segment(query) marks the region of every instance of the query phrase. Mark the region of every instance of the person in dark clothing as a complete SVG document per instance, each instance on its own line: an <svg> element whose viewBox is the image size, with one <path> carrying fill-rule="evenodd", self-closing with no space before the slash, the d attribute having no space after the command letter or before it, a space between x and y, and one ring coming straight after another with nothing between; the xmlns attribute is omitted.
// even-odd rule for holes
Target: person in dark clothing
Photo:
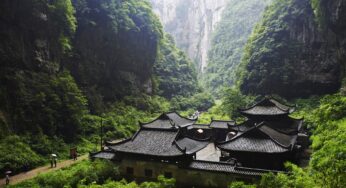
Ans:
<svg viewBox="0 0 346 188"><path fill-rule="evenodd" d="M6 174L6 185L9 185L10 179L9 174Z"/></svg>
<svg viewBox="0 0 346 188"><path fill-rule="evenodd" d="M51 163L51 168L53 168L53 158L51 156L50 165Z"/></svg>
<svg viewBox="0 0 346 188"><path fill-rule="evenodd" d="M55 156L54 161L54 167L57 167L57 158Z"/></svg>
<svg viewBox="0 0 346 188"><path fill-rule="evenodd" d="M77 152L78 151L75 151L74 154L74 160L77 160L77 155L78 157Z"/></svg>

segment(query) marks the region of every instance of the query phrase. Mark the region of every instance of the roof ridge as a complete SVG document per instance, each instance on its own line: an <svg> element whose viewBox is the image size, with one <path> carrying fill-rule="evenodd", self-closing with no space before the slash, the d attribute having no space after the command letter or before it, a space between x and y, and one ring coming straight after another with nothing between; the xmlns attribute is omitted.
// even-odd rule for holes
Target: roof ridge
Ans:
<svg viewBox="0 0 346 188"><path fill-rule="evenodd" d="M283 111L288 112L289 112L292 107L288 106L284 104L282 104L278 101L274 99L270 99L268 100L272 103L278 108ZM281 107L284 106L288 107L286 108L288 109L284 109ZM280 105L276 104L279 103ZM271 101L274 100L274 102ZM282 106L280 106L281 104Z"/></svg>
<svg viewBox="0 0 346 188"><path fill-rule="evenodd" d="M137 136L142 129L141 127L140 129L136 131L134 135L131 137L131 141L133 141Z"/></svg>
<svg viewBox="0 0 346 188"><path fill-rule="evenodd" d="M281 110L285 112L290 112L291 109L295 107L296 106L294 106L283 104L278 100L273 97L264 97L263 99L259 101L248 107L242 108L238 108L239 111L245 111L255 107L264 102L267 101L271 103L276 107ZM287 109L283 109L282 105L287 107ZM281 105L278 105L279 104Z"/></svg>
<svg viewBox="0 0 346 188"><path fill-rule="evenodd" d="M191 121L196 120L198 119L198 117L194 119L191 119L187 117L182 116L181 114L176 111L171 111L169 112L164 113L166 114L175 113L176 114L181 118L189 120L193 120Z"/></svg>
<svg viewBox="0 0 346 188"><path fill-rule="evenodd" d="M284 135L289 136L289 135L282 133L266 125L265 123L269 123L265 121L264 121L260 123L261 124L255 127L259 129L258 130L265 134L266 135L274 142L280 146L284 148L286 148L286 149L291 147L292 143L291 143L287 146L286 146L282 144L278 141L272 137L273 136L260 129L261 127L265 126L265 127L274 131L282 135Z"/></svg>
<svg viewBox="0 0 346 188"><path fill-rule="evenodd" d="M131 140L132 139L132 135L131 137L124 139L116 143L110 143L109 141L105 141L107 147L108 145L112 146L121 144Z"/></svg>
<svg viewBox="0 0 346 188"><path fill-rule="evenodd" d="M174 140L172 144L173 145L175 145L179 150L185 154L186 154L186 149L187 151L186 147L184 148L183 148L178 144L176 140Z"/></svg>
<svg viewBox="0 0 346 188"><path fill-rule="evenodd" d="M265 100L268 100L265 98L261 99L260 101L256 102L248 107L242 108L240 107L237 109L242 111L250 109L254 107Z"/></svg>
<svg viewBox="0 0 346 188"><path fill-rule="evenodd" d="M190 126L196 125L209 126L210 124L196 123L189 125Z"/></svg>
<svg viewBox="0 0 346 188"><path fill-rule="evenodd" d="M256 129L258 130L270 138L270 140L271 140L276 144L282 147L287 149L287 148L291 147L292 144L288 145L290 146L285 146L280 143L273 138L269 134L265 132L260 129L259 128L265 125L266 121L263 121L259 123L252 127L242 134L239 135L232 138L232 139L222 142L220 142L216 145L220 145L228 143L233 141L241 137L242 137L252 131ZM277 131L267 126L265 127L267 127L277 132L279 131ZM279 132L281 135L282 133Z"/></svg>
<svg viewBox="0 0 346 188"><path fill-rule="evenodd" d="M268 172L285 172L283 171L271 170L267 169L253 168L249 167L235 166L234 166L230 163L222 161L212 161L198 160L194 160L191 162L195 162L208 163L215 164L228 165L233 167L237 170L248 170Z"/></svg>
<svg viewBox="0 0 346 188"><path fill-rule="evenodd" d="M281 129L275 127L275 123L270 122L266 121L267 124L268 122L268 127L269 127L274 130L280 133L287 135L292 135L289 133L284 132L286 131L280 130ZM295 119L291 118L293 119L289 119L293 121L298 121L298 123L297 130L294 130L294 132L299 132L300 128L301 129L303 121L303 119Z"/></svg>
<svg viewBox="0 0 346 188"><path fill-rule="evenodd" d="M174 112L180 117L188 120L192 120L193 121L198 119L198 117L197 117L193 119L191 119L187 117L182 116L180 113Z"/></svg>
<svg viewBox="0 0 346 188"><path fill-rule="evenodd" d="M197 141L210 141L211 140L211 136L208 137L204 139L199 139L191 137L187 135L186 135L180 139L186 138Z"/></svg>
<svg viewBox="0 0 346 188"><path fill-rule="evenodd" d="M211 122L215 121L218 122L235 122L235 120L222 120L218 119L220 120L214 119L213 118Z"/></svg>
<svg viewBox="0 0 346 188"><path fill-rule="evenodd" d="M161 116L165 114L166 113L161 113L161 115L160 115L156 118L154 120L144 123L140 121L139 120L140 125L144 125L152 123L159 119L160 119ZM168 115L167 118L169 119Z"/></svg>

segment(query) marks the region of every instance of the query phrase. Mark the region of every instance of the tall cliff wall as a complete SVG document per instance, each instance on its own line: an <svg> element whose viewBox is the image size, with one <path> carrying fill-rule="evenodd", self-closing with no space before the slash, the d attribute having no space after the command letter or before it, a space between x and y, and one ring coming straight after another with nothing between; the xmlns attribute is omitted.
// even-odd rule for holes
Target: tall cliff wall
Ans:
<svg viewBox="0 0 346 188"><path fill-rule="evenodd" d="M278 0L267 9L260 24L258 24L247 45L243 59L243 66L245 73L240 87L243 92L257 94L277 94L288 98L299 97L336 92L340 88L346 56L345 50L346 45L345 32L345 20L346 0L340 0L330 1L326 0Z"/></svg>
<svg viewBox="0 0 346 188"><path fill-rule="evenodd" d="M160 18L164 26L165 31L171 34L174 38L178 47L184 50L193 61L197 63L198 71L203 71L207 64L207 54L210 46L211 36L215 28L216 24L220 21L223 10L229 0L149 0L152 4L154 11Z"/></svg>
<svg viewBox="0 0 346 188"><path fill-rule="evenodd" d="M255 25L261 20L263 11L273 1L269 0L229 0L228 4L223 12L221 21L217 25L212 37L210 49L208 53L208 64L202 76L203 85L215 96L221 95L223 87L231 87L239 78L236 74L237 67L239 66L246 42L250 36Z"/></svg>

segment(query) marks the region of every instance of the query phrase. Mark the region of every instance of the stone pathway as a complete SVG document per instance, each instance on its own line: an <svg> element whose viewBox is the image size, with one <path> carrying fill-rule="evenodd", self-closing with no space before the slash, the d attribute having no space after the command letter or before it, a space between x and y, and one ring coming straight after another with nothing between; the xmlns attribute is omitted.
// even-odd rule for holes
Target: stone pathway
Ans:
<svg viewBox="0 0 346 188"><path fill-rule="evenodd" d="M57 163L57 167L56 168L52 168L51 169L50 164L42 167L39 167L30 171L24 172L21 173L10 177L10 183L11 185L19 183L26 180L31 179L35 177L40 174L49 172L57 170L62 168L67 167L77 162L88 158L89 154L84 155L77 158L79 159L75 161L70 159L71 160L67 160L63 161ZM0 188L5 187L5 178L0 180Z"/></svg>

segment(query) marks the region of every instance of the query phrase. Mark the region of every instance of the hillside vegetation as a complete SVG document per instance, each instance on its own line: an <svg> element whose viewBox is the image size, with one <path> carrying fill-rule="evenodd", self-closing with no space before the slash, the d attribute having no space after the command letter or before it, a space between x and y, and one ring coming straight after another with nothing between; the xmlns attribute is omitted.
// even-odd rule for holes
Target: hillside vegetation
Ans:
<svg viewBox="0 0 346 188"><path fill-rule="evenodd" d="M220 97L221 91L224 87L233 86L238 79L236 72L237 68L241 61L245 45L255 25L261 18L262 13L267 5L271 4L271 0L230 0L224 10L221 21L218 24L213 34L213 37L211 43L211 48L208 53L208 64L206 69L202 76L205 87L216 96Z"/></svg>
<svg viewBox="0 0 346 188"><path fill-rule="evenodd" d="M344 72L345 58L345 31L344 27L345 19L345 9L340 7L346 7L344 1L340 0L335 1L285 0L276 0L265 12L262 20L258 23L246 45L241 67L239 71L241 76L240 83L240 89L246 94L276 94L288 98L306 97L315 94L335 93L340 87Z"/></svg>
<svg viewBox="0 0 346 188"><path fill-rule="evenodd" d="M200 91L194 69L190 61L175 45L163 31L159 20L152 11L149 3L144 0L119 1L115 0L55 0L51 1L35 0L22 1L16 0L5 0L0 3L0 77L0 173L10 169L15 173L32 168L47 161L50 153L59 153L59 157L66 159L69 147L79 146L79 152L85 152L96 148L95 144L99 142L100 125L103 120L105 139L115 139L129 136L136 128L139 119L143 121L149 120L156 113L170 110L169 99L176 97L183 98L192 96ZM9 143L15 143L15 149L8 148Z"/></svg>

